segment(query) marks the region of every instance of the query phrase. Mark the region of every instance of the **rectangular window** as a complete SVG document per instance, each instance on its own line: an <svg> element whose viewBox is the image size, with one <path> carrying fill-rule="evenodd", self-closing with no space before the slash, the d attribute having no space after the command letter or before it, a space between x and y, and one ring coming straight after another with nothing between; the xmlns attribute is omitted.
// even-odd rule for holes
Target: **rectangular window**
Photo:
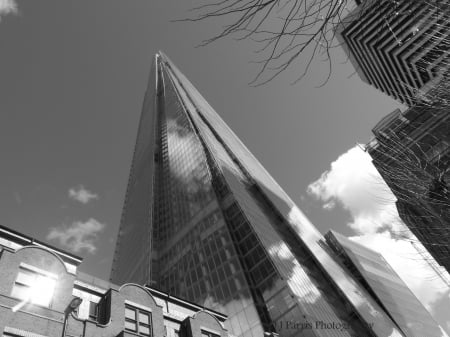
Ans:
<svg viewBox="0 0 450 337"><path fill-rule="evenodd" d="M98 316L98 304L94 302L90 301L89 302L89 319L96 321Z"/></svg>
<svg viewBox="0 0 450 337"><path fill-rule="evenodd" d="M125 330L131 331L143 336L152 336L152 326L151 313L138 308L126 305L125 310Z"/></svg>
<svg viewBox="0 0 450 337"><path fill-rule="evenodd" d="M11 296L34 304L49 307L52 301L57 278L56 275L51 274L34 267L22 264L19 268L19 271L15 283L14 283Z"/></svg>

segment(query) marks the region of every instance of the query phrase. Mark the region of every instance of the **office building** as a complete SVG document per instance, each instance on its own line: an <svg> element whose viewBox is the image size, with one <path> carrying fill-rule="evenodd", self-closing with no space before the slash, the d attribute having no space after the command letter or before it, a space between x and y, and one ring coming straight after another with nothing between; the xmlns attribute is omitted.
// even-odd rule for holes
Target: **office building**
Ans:
<svg viewBox="0 0 450 337"><path fill-rule="evenodd" d="M402 336L401 332L364 289L355 282L332 258L324 245L323 237L187 79L164 54L158 53L155 57L143 106L112 269L111 278L116 283L133 282L146 283L199 304L227 314L229 318L226 325L231 333L244 337L259 337L266 333L279 333L280 337L298 336Z"/></svg>
<svg viewBox="0 0 450 337"><path fill-rule="evenodd" d="M419 104L404 111L396 110L381 120L372 131L376 138L365 147L372 157L373 163L397 199L396 203L399 214L403 221L440 265L450 272L450 135L450 116L446 106L437 105Z"/></svg>
<svg viewBox="0 0 450 337"><path fill-rule="evenodd" d="M226 316L166 293L151 288L133 284L115 285L80 272L78 268L82 260L78 257L38 241L0 225L0 335L4 337L63 337L68 336L91 337L163 337L232 337L223 327Z"/></svg>
<svg viewBox="0 0 450 337"><path fill-rule="evenodd" d="M389 316L394 321L406 337L424 337L442 336L441 330L430 314L402 280L391 267L382 255L347 238L340 234L330 230L325 236L327 242L336 254L339 260L362 286L366 289Z"/></svg>
<svg viewBox="0 0 450 337"><path fill-rule="evenodd" d="M403 103L408 105L412 105L440 80L449 67L448 54L450 47L449 37L450 23L449 8L447 4L437 2L433 4L422 1L411 1L407 0L389 1L368 0L361 1L357 7L344 18L342 23L337 29L337 37L357 72L362 80Z"/></svg>

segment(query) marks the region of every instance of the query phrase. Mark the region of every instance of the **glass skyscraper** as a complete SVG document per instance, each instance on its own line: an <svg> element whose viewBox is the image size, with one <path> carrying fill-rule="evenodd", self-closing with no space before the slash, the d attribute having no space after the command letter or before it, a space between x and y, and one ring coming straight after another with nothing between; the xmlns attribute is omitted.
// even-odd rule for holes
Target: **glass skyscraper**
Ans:
<svg viewBox="0 0 450 337"><path fill-rule="evenodd" d="M437 323L426 309L392 268L382 255L347 238L333 231L329 231L325 236L327 241L336 253L340 260L350 272L373 297L398 326L407 337L441 337L443 334Z"/></svg>
<svg viewBox="0 0 450 337"><path fill-rule="evenodd" d="M372 162L397 199L396 204L400 218L440 265L450 273L450 134L450 116L446 102L450 99L449 91L447 86L445 94L438 94L444 86L430 90L431 95L439 95L443 102L437 102L432 105L426 104L419 104L404 111L396 110L392 112L379 121L372 131L375 137L365 148L372 158Z"/></svg>
<svg viewBox="0 0 450 337"><path fill-rule="evenodd" d="M382 337L403 335L388 316L370 296L332 257L332 253L322 236L187 79L164 54L159 53L155 57L144 102L111 275L111 281L120 284L127 282L144 283L229 315L227 329L236 336L249 337L263 337L265 332L277 332L281 337L300 336Z"/></svg>

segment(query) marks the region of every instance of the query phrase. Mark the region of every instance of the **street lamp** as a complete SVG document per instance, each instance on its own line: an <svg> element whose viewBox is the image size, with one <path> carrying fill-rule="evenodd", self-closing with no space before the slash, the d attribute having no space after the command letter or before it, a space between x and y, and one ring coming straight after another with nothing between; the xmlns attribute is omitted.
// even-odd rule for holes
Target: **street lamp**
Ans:
<svg viewBox="0 0 450 337"><path fill-rule="evenodd" d="M69 315L73 312L79 307L82 302L82 299L79 297L74 297L66 308L64 312L64 320L62 334L62 335L60 336L65 337L65 335L68 319Z"/></svg>

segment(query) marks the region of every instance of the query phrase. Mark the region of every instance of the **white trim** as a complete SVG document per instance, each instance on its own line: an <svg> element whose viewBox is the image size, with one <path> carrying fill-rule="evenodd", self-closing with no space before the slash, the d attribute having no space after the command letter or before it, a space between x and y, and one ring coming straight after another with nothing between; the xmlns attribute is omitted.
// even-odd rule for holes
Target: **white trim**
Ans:
<svg viewBox="0 0 450 337"><path fill-rule="evenodd" d="M55 274L41 269L25 263L23 262L21 262L19 266L23 268L40 274L51 278L55 280L59 279L57 278L59 277Z"/></svg>
<svg viewBox="0 0 450 337"><path fill-rule="evenodd" d="M181 323L186 317L187 316L182 316L172 313L167 312L163 312L163 316L173 320L179 321ZM190 317L189 315L188 317Z"/></svg>
<svg viewBox="0 0 450 337"><path fill-rule="evenodd" d="M150 312L152 312L152 309L148 307L142 305L128 300L125 300L125 304L128 304L129 305L137 308L140 309Z"/></svg>
<svg viewBox="0 0 450 337"><path fill-rule="evenodd" d="M74 283L74 285L78 286L78 287L87 289L100 294L103 295L107 292L107 290L96 286L94 286L79 280L75 280Z"/></svg>
<svg viewBox="0 0 450 337"><path fill-rule="evenodd" d="M203 331L209 332L213 334L218 335L220 337L221 335L221 333L215 330L201 326L200 325L200 330L205 330Z"/></svg>
<svg viewBox="0 0 450 337"><path fill-rule="evenodd" d="M7 230L2 228L1 230L0 228L0 232L6 233L12 236L22 240L26 241L30 243L32 242L31 240L22 236L11 232Z"/></svg>
<svg viewBox="0 0 450 337"><path fill-rule="evenodd" d="M1 335L4 337L9 337L13 335L15 336L28 337L48 337L43 335L42 335L19 329L6 326L4 329L4 333L13 334L9 336Z"/></svg>
<svg viewBox="0 0 450 337"><path fill-rule="evenodd" d="M63 260L65 267L66 265L66 268L67 272L71 274L76 275L77 268L78 267L74 265L67 262L64 262Z"/></svg>

